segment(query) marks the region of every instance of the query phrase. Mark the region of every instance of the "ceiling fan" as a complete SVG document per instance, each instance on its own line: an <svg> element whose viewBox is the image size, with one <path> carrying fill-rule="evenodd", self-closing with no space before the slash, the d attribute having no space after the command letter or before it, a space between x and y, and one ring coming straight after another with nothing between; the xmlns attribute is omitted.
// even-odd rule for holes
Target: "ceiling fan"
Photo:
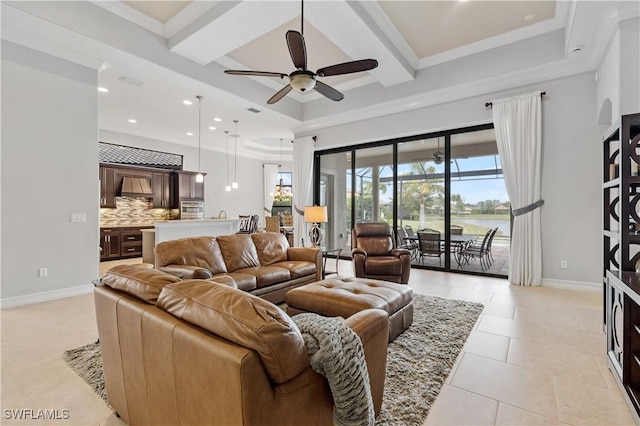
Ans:
<svg viewBox="0 0 640 426"><path fill-rule="evenodd" d="M241 70L225 70L226 74L235 75L272 77L289 78L289 84L277 92L268 100L266 104L274 104L288 94L292 89L302 93L314 89L326 97L334 101L340 101L345 97L342 93L330 86L318 80L317 77L326 77L366 71L376 68L379 63L374 59L365 59L336 64L318 69L315 73L307 69L307 56L303 33L304 25L304 0L302 0L301 32L290 30L286 32L286 39L290 55L296 70L289 74L276 72Z"/></svg>
<svg viewBox="0 0 640 426"><path fill-rule="evenodd" d="M439 141L440 143L440 138L438 138L438 142L437 140L438 146L436 152L434 152L432 156L435 164L442 164L445 158L445 154L441 151L440 150L440 146Z"/></svg>

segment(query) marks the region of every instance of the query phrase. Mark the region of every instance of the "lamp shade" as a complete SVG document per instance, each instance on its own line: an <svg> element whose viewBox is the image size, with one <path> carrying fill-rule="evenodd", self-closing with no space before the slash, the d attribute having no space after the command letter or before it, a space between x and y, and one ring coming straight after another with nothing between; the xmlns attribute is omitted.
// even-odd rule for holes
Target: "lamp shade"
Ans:
<svg viewBox="0 0 640 426"><path fill-rule="evenodd" d="M328 221L327 210L327 206L306 206L304 213L304 221L307 223L325 223Z"/></svg>

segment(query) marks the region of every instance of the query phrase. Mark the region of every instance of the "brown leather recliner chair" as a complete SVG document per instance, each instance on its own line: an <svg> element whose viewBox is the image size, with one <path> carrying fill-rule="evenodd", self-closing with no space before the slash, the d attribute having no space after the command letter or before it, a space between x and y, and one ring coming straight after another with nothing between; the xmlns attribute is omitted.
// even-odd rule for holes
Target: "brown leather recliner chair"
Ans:
<svg viewBox="0 0 640 426"><path fill-rule="evenodd" d="M411 255L409 250L399 248L395 248L393 232L386 222L364 222L356 224L352 232L352 242L353 246L352 255L356 277L375 279L407 284L409 280L411 264Z"/></svg>

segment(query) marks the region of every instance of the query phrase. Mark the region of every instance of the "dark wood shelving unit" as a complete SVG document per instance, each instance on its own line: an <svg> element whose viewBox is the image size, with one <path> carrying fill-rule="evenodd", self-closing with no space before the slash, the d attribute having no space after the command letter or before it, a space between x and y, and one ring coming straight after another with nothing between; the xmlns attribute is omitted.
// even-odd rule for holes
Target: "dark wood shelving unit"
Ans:
<svg viewBox="0 0 640 426"><path fill-rule="evenodd" d="M636 423L640 425L640 172L640 113L623 116L605 132L602 138L603 146L603 279L604 305L604 324L607 336L607 356L610 369L622 391Z"/></svg>

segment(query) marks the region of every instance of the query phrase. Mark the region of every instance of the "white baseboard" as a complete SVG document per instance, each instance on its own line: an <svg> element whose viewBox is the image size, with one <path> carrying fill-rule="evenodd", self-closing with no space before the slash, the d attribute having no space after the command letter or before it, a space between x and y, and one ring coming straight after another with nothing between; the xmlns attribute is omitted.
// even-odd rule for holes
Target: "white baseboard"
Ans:
<svg viewBox="0 0 640 426"><path fill-rule="evenodd" d="M567 289L579 290L596 291L602 292L602 283L588 282L577 281L563 280L552 279L546 278L542 278L541 282L541 286L546 287L560 288Z"/></svg>
<svg viewBox="0 0 640 426"><path fill-rule="evenodd" d="M87 284L85 285L55 290L20 296L5 298L0 299L0 309L4 309L9 308L31 304L44 302L59 299L91 293L93 290L93 284Z"/></svg>

